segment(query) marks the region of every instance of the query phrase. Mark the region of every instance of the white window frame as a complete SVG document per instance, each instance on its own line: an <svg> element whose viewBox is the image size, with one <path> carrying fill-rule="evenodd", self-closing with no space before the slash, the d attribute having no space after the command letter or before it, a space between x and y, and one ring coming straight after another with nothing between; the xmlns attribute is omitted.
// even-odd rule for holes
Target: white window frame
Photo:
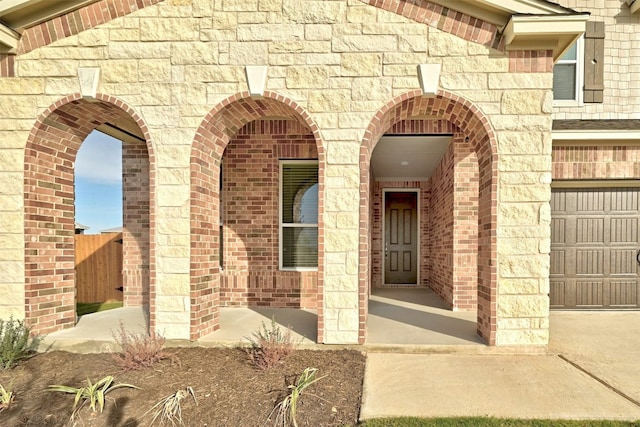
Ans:
<svg viewBox="0 0 640 427"><path fill-rule="evenodd" d="M318 267L283 267L283 230L285 227L290 228L319 228L317 223L313 224L311 223L299 224L282 222L283 214L283 202L282 198L283 194L283 166L291 164L305 164L318 166L319 162L316 160L279 160L279 189L278 200L279 204L278 213L279 252L278 257L279 269L282 271L317 271Z"/></svg>
<svg viewBox="0 0 640 427"><path fill-rule="evenodd" d="M576 60L558 60L555 64L576 64L576 74L575 78L576 84L575 90L576 98L571 100L556 100L554 97L553 104L557 107L563 107L580 106L584 105L583 101L584 79L584 36L583 36L576 40Z"/></svg>

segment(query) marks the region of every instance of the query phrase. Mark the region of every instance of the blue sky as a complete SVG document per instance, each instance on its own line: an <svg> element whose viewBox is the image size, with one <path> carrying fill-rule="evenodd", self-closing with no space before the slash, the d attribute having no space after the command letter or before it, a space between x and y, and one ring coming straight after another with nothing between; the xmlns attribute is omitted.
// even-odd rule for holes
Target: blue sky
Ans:
<svg viewBox="0 0 640 427"><path fill-rule="evenodd" d="M120 141L95 130L87 138L81 146L76 159L75 170L75 221L90 227L86 234L96 234L105 229L122 226L122 145Z"/></svg>

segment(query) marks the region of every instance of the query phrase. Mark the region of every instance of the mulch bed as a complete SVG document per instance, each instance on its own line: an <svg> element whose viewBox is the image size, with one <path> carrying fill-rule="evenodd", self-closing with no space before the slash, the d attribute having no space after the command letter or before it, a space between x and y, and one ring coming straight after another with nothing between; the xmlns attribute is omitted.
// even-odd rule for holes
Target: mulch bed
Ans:
<svg viewBox="0 0 640 427"><path fill-rule="evenodd" d="M192 347L167 350L175 355L175 361L165 360L143 370L123 372L116 366L111 354L79 354L57 351L39 354L8 371L0 371L0 384L14 391L15 399L11 406L0 413L0 426L66 426L72 413L73 395L45 391L49 385L59 384L77 387L85 385L87 377L94 382L108 375L114 375L116 383L128 383L137 386L140 390L121 388L107 394L108 399L102 414L92 414L87 404L76 416L74 425L103 427L148 426L153 416L149 410L162 398L188 386L194 390L197 403L190 397L182 401L182 417L186 426L273 426L275 421L269 415L277 402L288 392L287 388L308 367L318 368L318 377L325 376L307 389L298 410L298 426L334 426L355 425L359 414L365 361L365 356L357 351L322 351L298 350L278 365L263 371L256 369L241 348L204 348Z"/></svg>

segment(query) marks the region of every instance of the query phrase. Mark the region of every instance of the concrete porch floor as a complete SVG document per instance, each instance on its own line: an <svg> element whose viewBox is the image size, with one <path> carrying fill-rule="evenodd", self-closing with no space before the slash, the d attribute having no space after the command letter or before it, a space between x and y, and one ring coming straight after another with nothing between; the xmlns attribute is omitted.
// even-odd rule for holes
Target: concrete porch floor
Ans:
<svg viewBox="0 0 640 427"><path fill-rule="evenodd" d="M440 299L431 290L423 288L385 288L374 290L369 301L366 348L373 351L465 351L476 352L486 346L476 333L476 312L455 312L448 310ZM305 347L317 346L317 315L315 311L289 308L236 307L220 309L220 329L194 342L186 340L172 340L166 343L170 346L232 346L249 343L247 338L260 329L263 322L270 329L272 317L281 328L291 327L293 340ZM126 307L82 316L74 328L50 334L44 339L42 348L61 349L78 352L91 352L112 351L116 348L112 334L119 329L120 321L124 324L126 330L135 333L145 333L148 329L147 310L142 307Z"/></svg>

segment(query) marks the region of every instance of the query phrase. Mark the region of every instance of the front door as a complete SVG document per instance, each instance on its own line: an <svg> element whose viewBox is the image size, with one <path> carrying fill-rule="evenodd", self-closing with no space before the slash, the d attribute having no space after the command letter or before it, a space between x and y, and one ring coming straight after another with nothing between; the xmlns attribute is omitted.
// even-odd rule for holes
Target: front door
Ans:
<svg viewBox="0 0 640 427"><path fill-rule="evenodd" d="M418 238L417 219L417 192L385 192L385 233L384 246L385 284L394 284L413 285L417 284L417 242Z"/></svg>

